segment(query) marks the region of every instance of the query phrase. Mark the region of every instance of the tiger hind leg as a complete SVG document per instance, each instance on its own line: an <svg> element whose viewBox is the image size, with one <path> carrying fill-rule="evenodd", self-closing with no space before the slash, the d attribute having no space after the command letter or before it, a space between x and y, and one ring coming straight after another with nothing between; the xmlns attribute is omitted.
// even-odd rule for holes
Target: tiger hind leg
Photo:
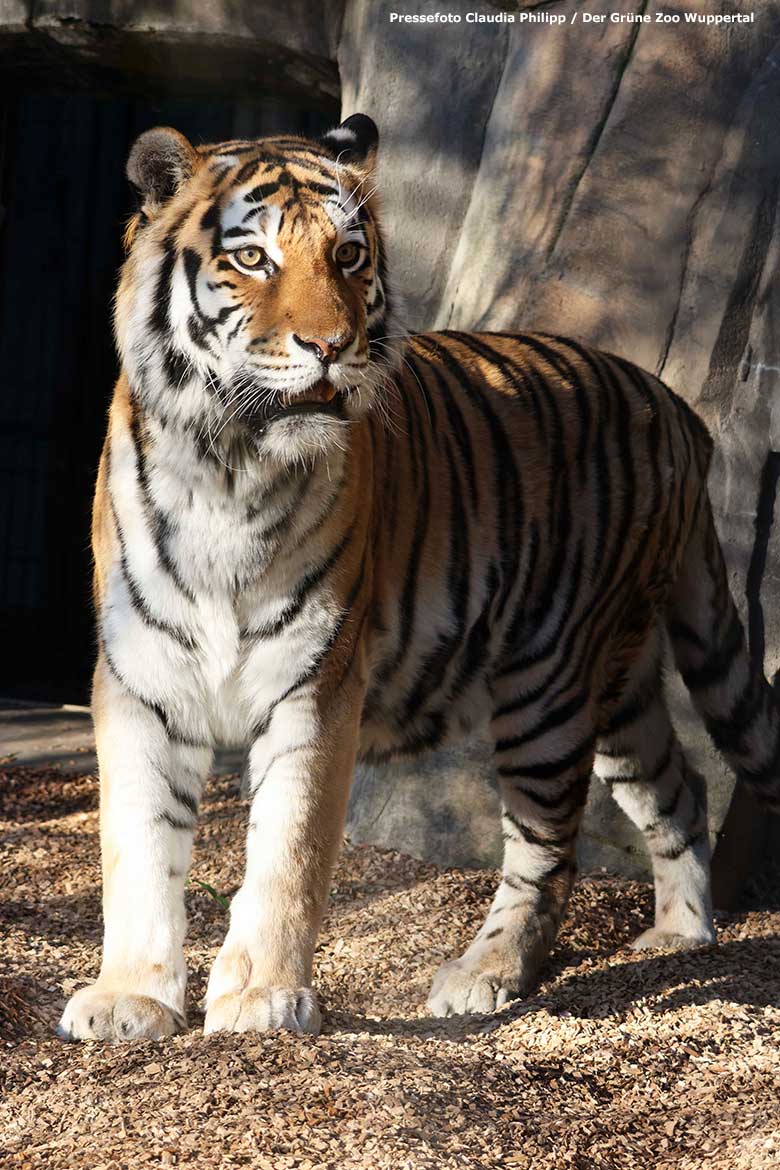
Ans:
<svg viewBox="0 0 780 1170"><path fill-rule="evenodd" d="M498 778L501 792L504 845L503 875L485 922L463 956L440 967L434 978L428 1002L429 1011L439 1016L492 1011L514 997L526 993L537 983L541 967L552 948L575 876L575 844L592 768L594 733L587 708L580 706L579 696L563 695L555 707L543 716L529 721L523 700L510 698L497 709L493 722Z"/></svg>
<svg viewBox="0 0 780 1170"><path fill-rule="evenodd" d="M735 772L738 780L746 784L770 810L780 813L780 680L776 674L773 686L765 678L760 657L751 658L737 608L729 588L728 576L710 507L707 501L684 557L682 568L670 599L668 630L678 669L714 743Z"/></svg>
<svg viewBox="0 0 780 1170"><path fill-rule="evenodd" d="M634 665L619 704L610 713L607 724L597 740L594 771L609 788L614 799L642 833L652 860L655 890L655 924L632 943L635 949L688 947L714 941L710 887L710 855L704 781L687 760L673 728L664 699L658 635L655 631Z"/></svg>

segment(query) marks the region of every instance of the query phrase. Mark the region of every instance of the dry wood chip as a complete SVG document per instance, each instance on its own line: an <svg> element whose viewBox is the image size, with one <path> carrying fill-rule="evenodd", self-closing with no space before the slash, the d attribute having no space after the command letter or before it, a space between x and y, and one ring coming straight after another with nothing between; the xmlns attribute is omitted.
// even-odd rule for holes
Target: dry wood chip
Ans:
<svg viewBox="0 0 780 1170"><path fill-rule="evenodd" d="M441 1022L424 1016L426 989L437 964L466 946L490 899L496 875L435 868L396 853L364 847L345 847L318 951L317 983L325 1009L325 1031L317 1040L285 1034L202 1037L199 1001L226 925L223 908L199 885L188 888L191 1031L166 1042L111 1047L62 1045L51 1034L63 1000L98 971L101 927L96 778L10 768L1 773L0 874L6 898L2 913L3 965L0 973L0 1164L34 1170L254 1167L263 1170L459 1170L503 1167L514 1170L763 1170L780 1167L780 913L766 908L719 918L719 945L685 954L632 953L625 944L650 921L652 891L641 884L600 876L580 881L546 977L535 995L490 1017ZM196 844L193 875L229 896L241 881L245 809L235 796L236 780L214 781Z"/></svg>

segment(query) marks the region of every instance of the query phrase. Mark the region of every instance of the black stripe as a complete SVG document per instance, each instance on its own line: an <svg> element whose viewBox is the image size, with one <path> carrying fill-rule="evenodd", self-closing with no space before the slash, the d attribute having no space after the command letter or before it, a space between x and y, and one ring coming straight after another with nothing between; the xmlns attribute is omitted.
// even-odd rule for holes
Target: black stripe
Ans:
<svg viewBox="0 0 780 1170"><path fill-rule="evenodd" d="M684 641L689 643L702 652L706 652L708 647L705 641L691 626L679 619L667 621L667 628L670 636L673 642Z"/></svg>
<svg viewBox="0 0 780 1170"><path fill-rule="evenodd" d="M182 351L170 344L165 347L163 354L163 369L170 388L174 390L180 390L191 373L191 365L188 359Z"/></svg>
<svg viewBox="0 0 780 1170"><path fill-rule="evenodd" d="M617 492L613 486L613 495L621 499L622 505L612 552L601 578L603 582L612 581L625 551L629 531L636 518L633 505L634 497L634 463L631 440L632 432L631 412L622 387L602 355L594 356L592 368L602 385L609 393L617 414L616 426L611 429L617 440L620 467L622 471L622 481ZM600 568L594 564L594 569Z"/></svg>
<svg viewBox="0 0 780 1170"><path fill-rule="evenodd" d="M525 545L527 552L526 562L522 581L518 580L515 591L518 599L515 610L508 625L501 648L501 654L508 652L523 643L527 621L526 604L532 581L535 579L540 547L539 526L535 516L530 522L528 535ZM512 672L510 667L506 669L502 667L495 672L497 677ZM505 708L496 709L495 716L504 713ZM505 709L511 709L511 705Z"/></svg>
<svg viewBox="0 0 780 1170"><path fill-rule="evenodd" d="M146 460L141 433L141 408L136 404L133 409L130 424L130 432L135 454L136 474L149 531L157 553L159 563L180 591L190 602L195 603L195 595L184 582L168 550L168 542L173 526L168 516L158 508L153 498L146 468Z"/></svg>
<svg viewBox="0 0 780 1170"><path fill-rule="evenodd" d="M651 467L652 485L652 501L650 507L652 516L659 516L662 490L661 483L661 472L659 457L661 449L659 407L657 396L651 392L646 375L633 364L615 355L609 355L608 360L619 368L644 402L650 415L650 421L647 430L646 452ZM679 497L684 498L685 493L681 492Z"/></svg>
<svg viewBox="0 0 780 1170"><path fill-rule="evenodd" d="M313 476L309 475L301 479L296 486L292 499L288 503L287 510L271 524L255 536L257 543L276 540L277 546L292 522L293 518L297 515L304 500L312 485Z"/></svg>
<svg viewBox="0 0 780 1170"><path fill-rule="evenodd" d="M203 214L200 223L201 230L205 232L213 231L219 225L220 219L220 205L217 201L211 203Z"/></svg>
<svg viewBox="0 0 780 1170"><path fill-rule="evenodd" d="M434 360L438 359L467 398L478 410L487 427L493 451L494 500L497 504L497 527L496 542L498 546L501 569L494 620L500 620L516 578L520 539L524 524L524 510L523 493L511 444L499 418L493 410L486 395L473 385L473 376L448 349L425 336L415 338L417 344L423 344L433 351ZM454 340L468 350L472 339L470 335L447 330L443 335Z"/></svg>
<svg viewBox="0 0 780 1170"><path fill-rule="evenodd" d="M578 714L590 703L590 688L579 691L569 701L558 708L548 712L545 717L522 734L514 736L499 738L495 744L495 749L498 753L515 749L535 740L554 728L560 727Z"/></svg>
<svg viewBox="0 0 780 1170"><path fill-rule="evenodd" d="M667 742L663 751L647 778L647 783L652 784L657 783L670 764L675 743L674 733L670 733Z"/></svg>
<svg viewBox="0 0 780 1170"><path fill-rule="evenodd" d="M720 751L730 754L742 755L746 753L745 739L758 719L762 715L771 699L772 692L761 675L755 670L751 669L747 683L727 714L719 716L705 714L705 723L712 738Z"/></svg>
<svg viewBox="0 0 780 1170"><path fill-rule="evenodd" d="M577 454L580 484L584 484L587 470L587 460L591 431L594 420L591 403L586 387L575 367L566 361L559 355L555 355L558 363L556 367L574 389L580 416L579 436ZM558 344L574 352L591 369L587 350L573 339L555 335L552 339ZM542 344L538 338L533 338L532 343L538 346ZM525 341L528 335L523 335Z"/></svg>
<svg viewBox="0 0 780 1170"><path fill-rule="evenodd" d="M513 889L519 891L524 887L531 887L540 891L553 878L564 872L574 872L574 867L568 859L562 859L548 871L536 879L527 878L520 874L514 873L503 873L501 881Z"/></svg>
<svg viewBox="0 0 780 1170"><path fill-rule="evenodd" d="M168 738L173 742L182 746L198 749L211 748L212 744L206 741L195 740L181 732L174 724L171 717L160 704L144 695L126 679L113 660L107 646L105 639L101 634L100 643L105 661L111 673L130 696L138 701L157 718L163 727Z"/></svg>
<svg viewBox="0 0 780 1170"><path fill-rule="evenodd" d="M467 622L471 569L468 524L460 517L461 491L459 477L449 438L446 434L443 438L448 474L450 514L449 525L450 536L447 572L447 592L453 619L449 633L440 635L435 647L422 664L416 680L404 703L404 721L413 717L422 707L427 699L439 691L442 686L447 668L463 641Z"/></svg>
<svg viewBox="0 0 780 1170"><path fill-rule="evenodd" d="M319 513L314 517L310 526L300 532L293 545L284 549L284 555L288 557L294 554L304 544L311 541L332 516L338 502L346 477L345 469L342 468L339 480L334 484L333 493Z"/></svg>
<svg viewBox="0 0 780 1170"><path fill-rule="evenodd" d="M610 787L618 785L644 783L645 779L638 761L634 760L636 772L619 773L602 777L603 781Z"/></svg>
<svg viewBox="0 0 780 1170"><path fill-rule="evenodd" d="M544 837L537 833L529 826L524 823L508 810L504 808L502 815L513 827L525 842L534 846L556 850L572 842L577 837L578 827L563 835L552 838Z"/></svg>
<svg viewBox="0 0 780 1170"><path fill-rule="evenodd" d="M238 187L253 175L262 163L266 161L261 155L258 150L253 156L243 163L233 178L232 183L232 187Z"/></svg>
<svg viewBox="0 0 780 1170"><path fill-rule="evenodd" d="M325 659L335 644L345 623L352 617L352 608L365 579L365 558L363 558L340 617L324 644L315 656L312 663L268 708L256 724L251 737L253 741L259 739L267 732L276 709L288 698L311 680L319 671Z"/></svg>
<svg viewBox="0 0 780 1170"><path fill-rule="evenodd" d="M701 840L704 836L704 830L699 830L689 835L688 835L682 843L668 849L654 851L653 856L662 860L673 861L678 859L693 846Z"/></svg>
<svg viewBox="0 0 780 1170"><path fill-rule="evenodd" d="M164 335L168 334L170 328L169 313L169 305L171 289L171 281L176 260L175 237L174 233L169 233L162 245L163 255L153 296L153 307L149 322L150 330Z"/></svg>
<svg viewBox="0 0 780 1170"><path fill-rule="evenodd" d="M520 400L532 402L537 417L537 423L541 427L541 411L538 399L543 399L551 426L548 434L540 428L540 437L544 438L544 449L549 451L549 466L547 506L549 541L552 552L546 578L538 588L538 600L530 615L531 622L540 621L559 582L565 566L571 529L571 507L567 453L565 448L563 424L558 402L545 374L530 364L521 367L513 357L496 350L481 337L457 334L458 339L498 368L504 380L516 389L518 380L528 394ZM537 353L567 380L574 380L576 376L568 362L563 361L537 338L526 335L517 335L512 339L526 350ZM535 387L537 395L532 394Z"/></svg>
<svg viewBox="0 0 780 1170"><path fill-rule="evenodd" d="M412 353L405 353L402 359L413 376L419 396L425 404L427 419L433 439L439 440L437 421L438 417L436 409L434 397L428 394L424 375L422 376ZM411 386L412 398L416 407L418 400L418 394Z"/></svg>
<svg viewBox="0 0 780 1170"><path fill-rule="evenodd" d="M584 562L584 537L580 536L572 555L572 562L567 587L567 593L563 601L560 620L541 645L506 664L502 664L498 674L502 676L526 671L542 662L549 657L560 657L562 634L571 617L575 603L579 595ZM524 700L497 710L496 715L525 706ZM512 628L513 640L519 640L520 633L518 617L516 613ZM530 618L524 614L522 620L523 625L530 624ZM524 696L529 700L538 697L539 691L530 696ZM530 577L525 584L527 589L531 586ZM549 594L547 600L548 608L551 604ZM506 643L510 644L509 634ZM544 688L549 684L545 681Z"/></svg>
<svg viewBox="0 0 780 1170"><path fill-rule="evenodd" d="M476 472L474 453L471 443L470 428L463 415L457 397L433 360L422 355L418 355L433 378L444 405L451 433L457 443L467 478L472 508L476 514L479 509L479 487Z"/></svg>
<svg viewBox="0 0 780 1170"><path fill-rule="evenodd" d="M122 527L117 514L113 497L109 491L110 506L120 547L120 567L133 609L146 625L170 636L184 648L192 652L195 648L195 642L192 636L184 630L156 616L151 610L147 600L141 591L129 566L126 544Z"/></svg>
<svg viewBox="0 0 780 1170"><path fill-rule="evenodd" d="M548 342L565 346L575 352L590 369L587 351L569 339L548 335L530 335L525 333L517 335L517 340L525 349L534 352L554 370L562 380L573 389L579 415L577 448L575 458L580 486L585 483L588 469L588 454L592 424L592 409L586 386L576 368L569 359L554 349ZM555 391L548 387L548 380L544 371L539 371L539 380L545 389L548 409L554 410L556 438L559 438L561 452L563 448L563 428Z"/></svg>
<svg viewBox="0 0 780 1170"><path fill-rule="evenodd" d="M540 406L538 394L548 399L550 395L549 389L543 379L538 378L532 369L520 366L515 357L498 350L486 340L484 335L458 333L454 331L444 331L445 335L455 337L463 346L479 356L498 370L503 380L514 392L513 396L519 405L529 407L535 419L540 439L547 439L543 413ZM520 339L513 335L511 339L516 342Z"/></svg>
<svg viewBox="0 0 780 1170"><path fill-rule="evenodd" d="M486 663L491 651L490 643L491 621L490 608L487 604L469 630L461 660L455 678L450 697L453 699L461 695ZM491 564L488 571L486 591L486 601L495 598L498 584L498 571L495 564Z"/></svg>
<svg viewBox="0 0 780 1170"><path fill-rule="evenodd" d="M244 201L248 203L252 203L257 206L252 211L254 212L258 206L277 192L280 187L280 181L276 180L258 184L244 195Z"/></svg>
<svg viewBox="0 0 780 1170"><path fill-rule="evenodd" d="M335 565L347 547L354 533L357 521L353 520L339 542L326 559L302 578L292 591L293 599L273 622L262 626L250 628L244 632L246 637L272 638L277 636L290 625L301 612L310 594L325 577Z"/></svg>
<svg viewBox="0 0 780 1170"><path fill-rule="evenodd" d="M165 823L171 828L178 831L193 831L195 827L194 822L183 820L175 817L166 810L161 813L155 818L158 823Z"/></svg>
<svg viewBox="0 0 780 1170"><path fill-rule="evenodd" d="M584 788L587 793L587 785L583 785L583 777L580 776L559 792L551 795L544 795L526 787L520 783L514 783L511 788L545 811L545 820L551 823L562 823L570 821L573 807L577 807L585 801L580 799L578 790ZM570 803L573 795L579 796L574 806ZM566 808L562 814L557 812L565 804Z"/></svg>
<svg viewBox="0 0 780 1170"><path fill-rule="evenodd" d="M433 750L440 746L448 729L443 712L439 710L425 713L422 717L424 725L386 751L378 752L371 750L360 756L365 762L378 765L383 765L403 757L415 757L426 751Z"/></svg>
<svg viewBox="0 0 780 1170"><path fill-rule="evenodd" d="M177 785L168 778L167 782L170 792L175 801L180 804L195 816L198 812L198 801L188 792Z"/></svg>
<svg viewBox="0 0 780 1170"><path fill-rule="evenodd" d="M725 635L719 641L703 664L698 667L687 667L681 671L683 680L689 691L697 691L711 686L724 680L728 675L737 658L744 652L744 638L742 626L736 609L732 608L730 623Z"/></svg>
<svg viewBox="0 0 780 1170"><path fill-rule="evenodd" d="M153 297L153 308L149 323L151 330L165 336L169 331L170 326L169 317L169 307L171 280L176 260L176 253L173 245L166 242L163 246L163 256Z"/></svg>
<svg viewBox="0 0 780 1170"><path fill-rule="evenodd" d="M312 748L317 746L308 742L294 747L282 749L273 754L269 760L261 776L255 781L250 780L249 793L250 797L254 797L267 778L275 764L284 758Z"/></svg>
<svg viewBox="0 0 780 1170"><path fill-rule="evenodd" d="M651 679L642 684L635 695L618 708L609 719L601 735L610 736L646 715L649 710L656 704L660 693L661 681L660 675L656 671Z"/></svg>
<svg viewBox="0 0 780 1170"><path fill-rule="evenodd" d="M771 795L776 796L778 788L780 788L780 720L775 714L775 743L770 756L763 764L754 763L747 766L738 766L737 774L741 780L758 789L757 795L766 798L767 795L760 790L770 786L775 790Z"/></svg>
<svg viewBox="0 0 780 1170"><path fill-rule="evenodd" d="M572 685L570 680L590 675L594 663L602 650L601 639L592 636L592 632L606 613L623 602L626 584L633 581L636 573L646 556L646 543L638 532L633 557L616 579L614 575L625 550L628 528L636 519L628 502L633 496L630 477L624 485L622 494L627 504L619 525L620 539L613 547L613 552L607 570L601 574L602 588L611 582L595 607L585 611L569 630L566 636L562 656L569 666L563 681L549 696L551 702ZM591 626L591 636L585 639L579 655L574 659L573 650L575 641L586 622ZM622 456L625 472L630 474L631 440L626 436L628 445ZM611 374L605 374L605 381L620 397L620 388L616 387ZM648 517L644 527L646 531L652 518ZM621 428L625 426L625 421L621 421ZM626 469L626 459L630 465Z"/></svg>
<svg viewBox="0 0 780 1170"><path fill-rule="evenodd" d="M526 878L521 875L512 873L503 873L501 881L515 891L522 892L525 887L529 887L539 891L542 887L542 881L534 879Z"/></svg>
<svg viewBox="0 0 780 1170"><path fill-rule="evenodd" d="M427 534L430 515L430 483L427 457L418 419L412 407L410 396L402 383L399 390L408 425L408 450L411 463L413 486L415 493L419 490L417 506L417 520L405 570L399 608L399 632L397 645L392 655L380 666L368 700L370 704L377 689L386 683L400 666L411 643L418 592L418 578Z"/></svg>
<svg viewBox="0 0 780 1170"><path fill-rule="evenodd" d="M526 779L552 779L558 777L578 764L588 755L593 747L595 737L592 735L581 742L564 756L548 761L538 761L534 763L519 765L499 765L497 769L498 774L506 777L521 776Z"/></svg>
<svg viewBox="0 0 780 1170"><path fill-rule="evenodd" d="M670 800L664 805L658 807L658 813L660 818L672 818L677 810L681 796L684 790L685 786L682 780L680 780ZM645 832L648 832L656 826L648 826Z"/></svg>

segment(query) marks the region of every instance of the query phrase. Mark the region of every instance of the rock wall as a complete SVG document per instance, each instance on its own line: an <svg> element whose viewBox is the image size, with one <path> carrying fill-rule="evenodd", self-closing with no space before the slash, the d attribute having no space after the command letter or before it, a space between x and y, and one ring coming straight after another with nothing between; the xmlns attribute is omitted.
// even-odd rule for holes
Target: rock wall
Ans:
<svg viewBox="0 0 780 1170"><path fill-rule="evenodd" d="M115 93L123 86L168 92L223 90L229 85L232 100L266 95L276 101L318 108L329 104L337 113L339 82L334 57L342 16L341 0L222 0L60 0L0 0L0 63L6 83L56 85Z"/></svg>
<svg viewBox="0 0 780 1170"><path fill-rule="evenodd" d="M412 327L538 328L571 334L619 353L658 373L702 413L719 447L711 483L734 590L750 630L751 645L772 672L780 663L780 553L773 502L780 465L780 360L777 209L780 167L780 3L736 0L729 13L754 13L754 23L718 29L691 24L571 23L581 4L503 5L504 11L565 14L567 24L413 26L370 20L360 2L347 5L339 53L344 114L360 109L375 116L383 129L380 178L395 263ZM431 765L361 776L352 808L352 835L398 846L413 840L424 855L437 855L442 825L467 824L458 844L447 844L448 859L495 861L499 851L498 829L476 851L468 814L491 800L489 763L483 752L480 766L459 754ZM583 843L583 863L637 873L646 867L638 837L595 783ZM673 701L682 736L712 781L712 832L722 827L732 789L732 778L713 752L679 685L672 684ZM745 818L741 796L728 824L741 824L724 844L730 866L759 848L767 818ZM639 0L596 0L586 6L589 13L713 12L708 0L656 4ZM477 769L485 791L466 796L465 779ZM402 824L388 796L388 782L410 814ZM454 2L447 10L465 14L475 6ZM452 804L443 795L452 776ZM437 11L427 0L416 11ZM421 828L414 815L435 822Z"/></svg>

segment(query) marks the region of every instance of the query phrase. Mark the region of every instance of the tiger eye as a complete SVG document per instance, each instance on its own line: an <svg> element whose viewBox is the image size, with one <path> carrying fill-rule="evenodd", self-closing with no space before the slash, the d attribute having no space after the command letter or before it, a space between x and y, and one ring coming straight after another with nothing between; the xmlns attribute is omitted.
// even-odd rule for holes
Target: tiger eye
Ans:
<svg viewBox="0 0 780 1170"><path fill-rule="evenodd" d="M360 246L356 243L352 242L344 242L337 247L335 254L337 262L343 266L348 267L354 264L359 257L361 250Z"/></svg>
<svg viewBox="0 0 780 1170"><path fill-rule="evenodd" d="M236 251L235 255L240 264L248 268L255 268L262 264L265 259L265 254L260 248L253 246L249 246Z"/></svg>

